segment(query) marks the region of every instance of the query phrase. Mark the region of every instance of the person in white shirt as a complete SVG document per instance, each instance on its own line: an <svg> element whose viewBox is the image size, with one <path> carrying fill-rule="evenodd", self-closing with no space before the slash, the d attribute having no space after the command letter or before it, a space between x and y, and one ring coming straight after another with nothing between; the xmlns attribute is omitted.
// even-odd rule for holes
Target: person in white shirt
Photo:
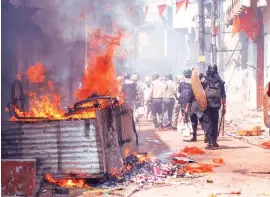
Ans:
<svg viewBox="0 0 270 197"><path fill-rule="evenodd" d="M150 99L151 97L151 105L153 121L155 128L155 129L159 129L160 125L157 120L157 113L159 116L159 121L162 121L163 119L163 101L165 97L165 90L166 86L165 83L160 80L158 74L154 74L153 77L152 87L151 92Z"/></svg>
<svg viewBox="0 0 270 197"><path fill-rule="evenodd" d="M173 109L174 107L175 101L176 89L175 84L172 80L172 75L168 75L167 74L165 83L166 85L165 93L164 106L164 113L166 113L167 111L168 117L168 121L171 122L172 120Z"/></svg>
<svg viewBox="0 0 270 197"><path fill-rule="evenodd" d="M144 98L143 97L144 103L144 116L147 120L148 121L150 120L151 106L151 91L152 93L151 81L146 82L148 81L146 81L145 87L143 92Z"/></svg>

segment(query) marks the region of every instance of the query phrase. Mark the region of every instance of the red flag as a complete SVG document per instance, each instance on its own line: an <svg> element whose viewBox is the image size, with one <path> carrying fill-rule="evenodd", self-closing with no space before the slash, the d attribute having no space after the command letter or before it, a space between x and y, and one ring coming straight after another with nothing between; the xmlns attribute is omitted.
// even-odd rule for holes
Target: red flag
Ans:
<svg viewBox="0 0 270 197"><path fill-rule="evenodd" d="M145 17L146 17L148 10L148 6L146 6L145 11Z"/></svg>
<svg viewBox="0 0 270 197"><path fill-rule="evenodd" d="M176 2L176 14L178 12L181 7L182 7L185 2L185 0L183 1Z"/></svg>
<svg viewBox="0 0 270 197"><path fill-rule="evenodd" d="M159 12L159 16L161 16L163 13L167 5L165 4L161 4L163 5L158 5Z"/></svg>
<svg viewBox="0 0 270 197"><path fill-rule="evenodd" d="M240 31L240 17L238 16L234 16L233 20L232 33L232 37L237 33Z"/></svg>
<svg viewBox="0 0 270 197"><path fill-rule="evenodd" d="M185 10L186 9L187 9L189 2L189 0L186 0Z"/></svg>
<svg viewBox="0 0 270 197"><path fill-rule="evenodd" d="M245 10L245 14L241 15L240 18L240 25L241 23L240 30L242 31L249 37L254 41L256 40L259 33L259 25L258 20L256 16L253 12L251 8L246 8Z"/></svg>

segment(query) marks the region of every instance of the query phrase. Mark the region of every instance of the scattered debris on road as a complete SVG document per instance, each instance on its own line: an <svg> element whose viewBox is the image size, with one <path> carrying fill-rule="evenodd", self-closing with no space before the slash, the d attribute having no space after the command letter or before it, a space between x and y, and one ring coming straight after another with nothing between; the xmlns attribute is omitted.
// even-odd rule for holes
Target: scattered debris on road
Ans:
<svg viewBox="0 0 270 197"><path fill-rule="evenodd" d="M204 152L202 149L195 147L185 147L182 151L187 154L192 155L198 155L205 154L205 150Z"/></svg>
<svg viewBox="0 0 270 197"><path fill-rule="evenodd" d="M213 159L213 162L217 164L224 164L224 160L221 158L215 158L217 159Z"/></svg>
<svg viewBox="0 0 270 197"><path fill-rule="evenodd" d="M266 149L270 149L270 141L266 141L268 142L263 142L261 145L262 147Z"/></svg>

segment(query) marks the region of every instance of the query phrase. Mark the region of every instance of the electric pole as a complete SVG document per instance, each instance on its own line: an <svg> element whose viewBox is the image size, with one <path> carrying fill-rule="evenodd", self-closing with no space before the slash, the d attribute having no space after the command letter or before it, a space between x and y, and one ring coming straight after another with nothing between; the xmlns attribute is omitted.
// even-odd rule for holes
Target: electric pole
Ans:
<svg viewBox="0 0 270 197"><path fill-rule="evenodd" d="M205 29L204 10L204 0L199 0L198 4L199 22L199 56L204 58L205 42ZM199 70L200 72L205 73L205 70L204 61L202 60L199 61L200 65Z"/></svg>
<svg viewBox="0 0 270 197"><path fill-rule="evenodd" d="M213 64L216 64L217 62L217 55L216 38L216 0L211 0L211 35L212 39L211 44L211 50L212 48L211 52L212 52L211 56L211 60Z"/></svg>

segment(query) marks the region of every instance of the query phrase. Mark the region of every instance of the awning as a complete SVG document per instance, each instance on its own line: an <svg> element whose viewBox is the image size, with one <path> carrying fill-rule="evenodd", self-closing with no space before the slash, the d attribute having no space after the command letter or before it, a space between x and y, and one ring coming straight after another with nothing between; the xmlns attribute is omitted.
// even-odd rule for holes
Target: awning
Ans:
<svg viewBox="0 0 270 197"><path fill-rule="evenodd" d="M225 11L226 9L225 16L225 22L227 25L231 25L233 21L234 16L239 15L245 10L245 8L251 7L251 0L226 0L225 3Z"/></svg>

